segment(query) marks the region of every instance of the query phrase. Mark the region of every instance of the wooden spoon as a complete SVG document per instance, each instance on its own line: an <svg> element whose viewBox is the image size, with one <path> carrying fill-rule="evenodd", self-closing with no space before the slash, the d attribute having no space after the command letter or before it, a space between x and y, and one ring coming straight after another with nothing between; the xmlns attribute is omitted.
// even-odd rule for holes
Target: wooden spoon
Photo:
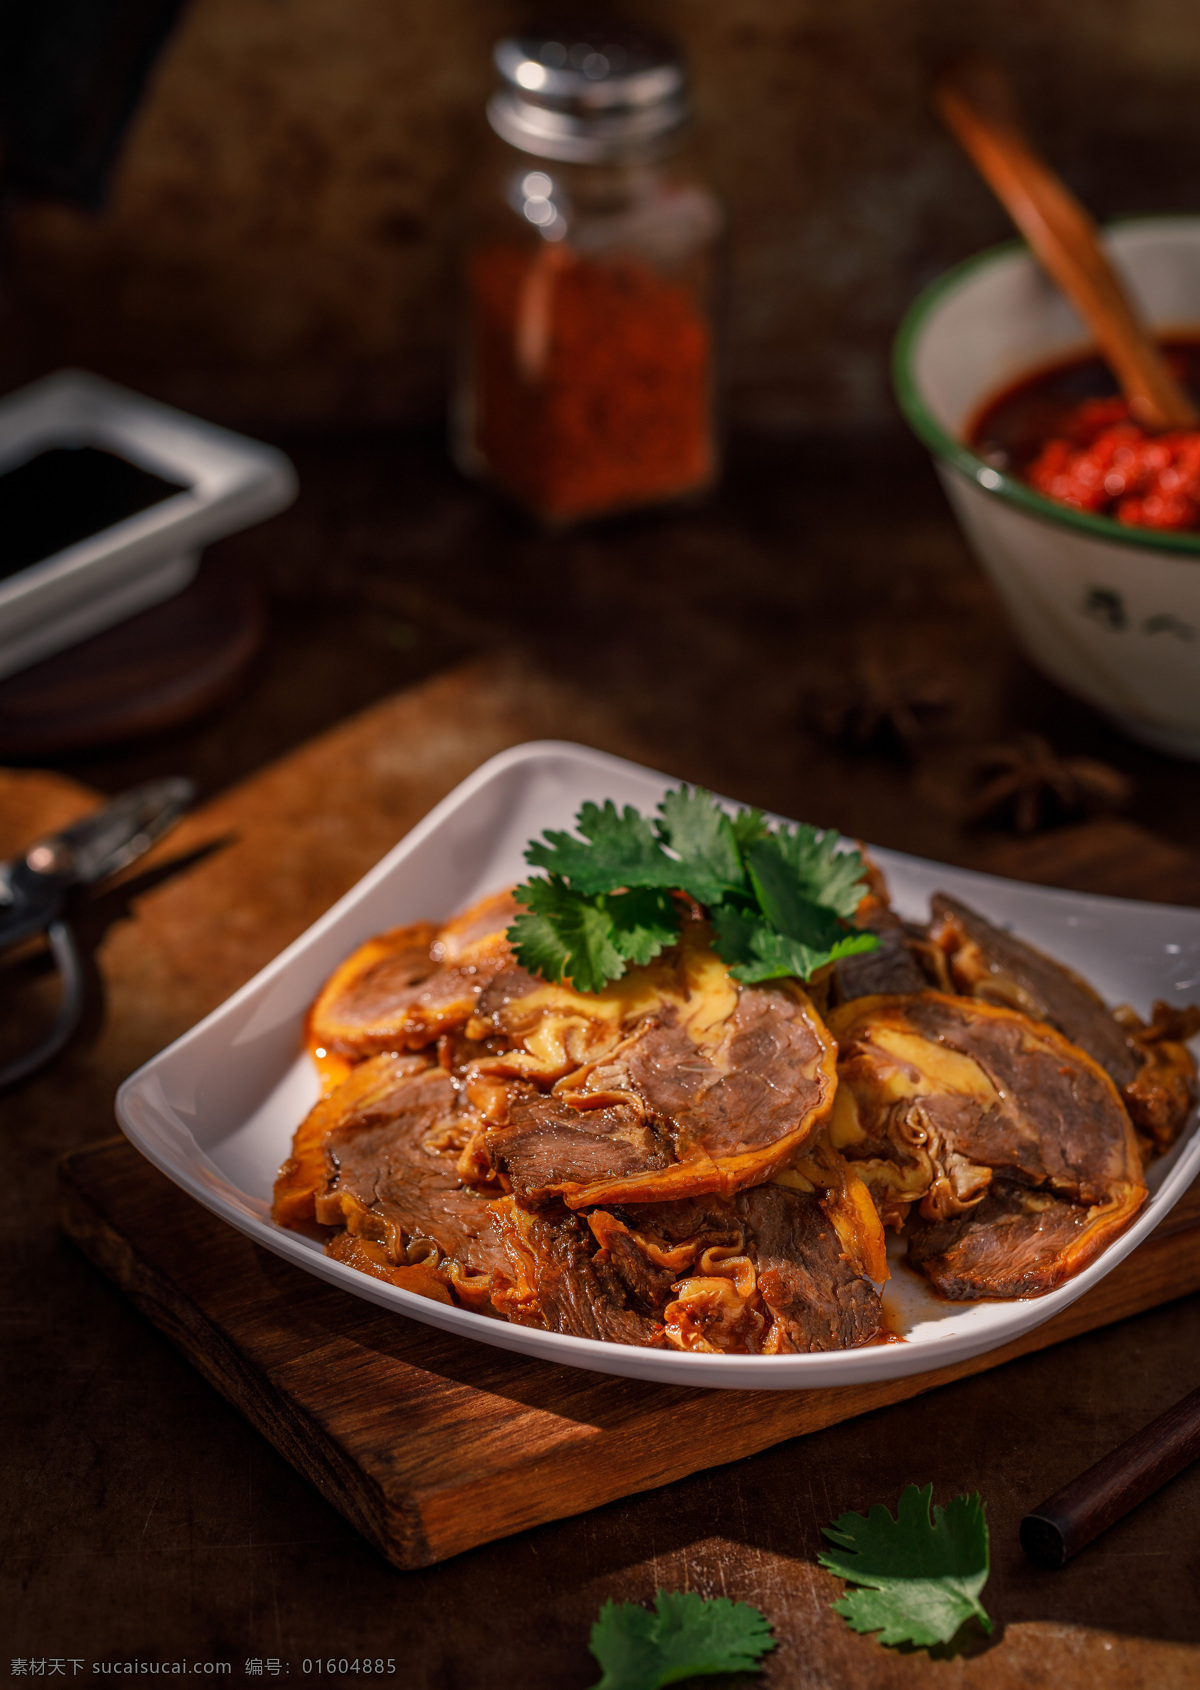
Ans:
<svg viewBox="0 0 1200 1690"><path fill-rule="evenodd" d="M939 78L934 95L938 111L1018 226L1034 253L1092 330L1103 356L1111 368L1136 420L1151 430L1198 427L1200 416L1184 390L1171 374L1101 246L1095 222L1054 171L1036 152L1023 128L1010 83L998 65L984 59L968 59L953 67Z"/></svg>

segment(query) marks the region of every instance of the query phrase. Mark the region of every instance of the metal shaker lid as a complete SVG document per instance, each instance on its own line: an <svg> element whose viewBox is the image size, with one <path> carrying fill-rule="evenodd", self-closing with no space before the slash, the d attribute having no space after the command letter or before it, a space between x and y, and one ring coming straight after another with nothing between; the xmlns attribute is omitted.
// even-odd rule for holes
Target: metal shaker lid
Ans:
<svg viewBox="0 0 1200 1690"><path fill-rule="evenodd" d="M686 76L679 54L663 40L600 22L575 21L537 27L499 41L493 55L503 83L488 103L488 118L494 130L511 145L540 156L575 162L619 162L662 149L687 120Z"/></svg>

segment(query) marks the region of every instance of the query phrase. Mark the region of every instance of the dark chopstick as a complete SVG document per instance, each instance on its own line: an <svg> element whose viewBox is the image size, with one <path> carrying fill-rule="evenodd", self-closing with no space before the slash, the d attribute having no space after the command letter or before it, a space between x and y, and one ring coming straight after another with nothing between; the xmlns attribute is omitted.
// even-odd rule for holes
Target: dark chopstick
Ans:
<svg viewBox="0 0 1200 1690"><path fill-rule="evenodd" d="M1031 1560L1056 1569L1200 1456L1200 1389L1196 1390L1111 1452L1021 1521L1020 1543Z"/></svg>

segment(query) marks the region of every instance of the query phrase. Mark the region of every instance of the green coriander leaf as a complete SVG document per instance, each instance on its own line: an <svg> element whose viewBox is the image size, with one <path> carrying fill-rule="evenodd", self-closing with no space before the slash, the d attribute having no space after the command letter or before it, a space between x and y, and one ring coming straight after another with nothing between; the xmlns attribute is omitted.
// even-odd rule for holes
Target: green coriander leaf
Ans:
<svg viewBox="0 0 1200 1690"><path fill-rule="evenodd" d="M989 1634L994 1627L979 1599L991 1567L984 1505L978 1493L953 1498L946 1508L931 1506L932 1484L922 1489L910 1484L900 1496L895 1519L883 1505L872 1506L868 1517L848 1511L823 1532L842 1552L821 1552L820 1564L857 1587L832 1606L859 1632L879 1631L881 1643L925 1646L948 1642L973 1615Z"/></svg>
<svg viewBox="0 0 1200 1690"><path fill-rule="evenodd" d="M660 806L659 834L680 859L675 868L675 882L700 902L709 905L719 903L727 894L746 890L746 877L734 825L708 792L700 788L692 789L685 785L666 794Z"/></svg>
<svg viewBox="0 0 1200 1690"><path fill-rule="evenodd" d="M570 881L572 891L588 896L629 887L656 887L668 889L679 884L679 865L667 856L651 825L630 805L620 813L610 799L601 808L592 803L583 803L575 821L583 841L566 832L546 831L543 842L533 840L525 853L526 861Z"/></svg>
<svg viewBox="0 0 1200 1690"><path fill-rule="evenodd" d="M740 852L744 855L753 845L770 833L761 810L753 808L740 810L731 820L736 841Z"/></svg>
<svg viewBox="0 0 1200 1690"><path fill-rule="evenodd" d="M526 906L507 931L520 965L557 984L568 978L579 991L598 991L610 980L622 977L629 962L645 964L678 938L679 915L668 893L651 889L587 898L576 893L555 876L545 880L537 876L515 889L515 898Z"/></svg>
<svg viewBox="0 0 1200 1690"><path fill-rule="evenodd" d="M806 978L837 957L875 948L874 936L846 930L860 900L864 870L860 853L839 851L837 835L806 826L769 830L760 810L744 810L730 818L706 790L684 786L666 793L653 825L630 806L583 804L576 818L577 834L550 830L526 848L526 860L548 872L518 890L528 907L508 931L520 962L550 981L569 979L580 991L598 991L631 963L646 964L679 936L680 914L667 894L682 889L707 908L717 932L717 950L740 980L747 982L793 975Z"/></svg>
<svg viewBox="0 0 1200 1690"><path fill-rule="evenodd" d="M787 859L774 836L759 842L748 854L748 867L759 906L768 923L779 933L801 942L814 950L831 949L846 932L844 923L833 909L813 899Z"/></svg>
<svg viewBox="0 0 1200 1690"><path fill-rule="evenodd" d="M611 979L620 978L627 964L616 944L613 919L603 900L582 898L556 878L535 878L517 887L513 896L530 912L519 914L508 931L519 964L557 984L567 978L581 992L597 992Z"/></svg>
<svg viewBox="0 0 1200 1690"><path fill-rule="evenodd" d="M723 961L732 968L754 962L758 954L754 947L755 936L766 930L766 924L756 909L733 903L729 903L711 911L711 919L714 931L714 947Z"/></svg>
<svg viewBox="0 0 1200 1690"><path fill-rule="evenodd" d="M562 938L553 915L526 909L518 913L506 934L519 964L531 973L553 983L561 983L567 974L570 957L570 945ZM530 893L530 884L516 889L516 897Z"/></svg>
<svg viewBox="0 0 1200 1690"><path fill-rule="evenodd" d="M848 931L836 921L828 945L814 946L780 932L757 914L729 905L712 911L716 953L729 965L732 976L746 984L790 976L807 979L829 961L874 949L878 941L873 934Z"/></svg>
<svg viewBox="0 0 1200 1690"><path fill-rule="evenodd" d="M647 963L660 954L664 947L677 941L679 936L680 914L668 891L656 889L640 888L603 897L600 901L609 914L613 925L613 943L622 956L630 962L641 965Z"/></svg>
<svg viewBox="0 0 1200 1690"><path fill-rule="evenodd" d="M657 1675L662 1659L654 1638L657 1615L634 1603L616 1604L610 1601L604 1604L590 1634L589 1649L602 1668L603 1676L593 1690L651 1690L663 1681Z"/></svg>
<svg viewBox="0 0 1200 1690"><path fill-rule="evenodd" d="M654 1613L636 1604L606 1603L591 1631L590 1648L604 1673L594 1690L655 1690L694 1676L757 1670L763 1655L776 1646L767 1621L757 1607L723 1598L704 1600L697 1593L657 1591Z"/></svg>
<svg viewBox="0 0 1200 1690"><path fill-rule="evenodd" d="M861 852L838 850L838 835L832 830L824 831L802 824L792 828L781 827L763 842L776 852L790 871L799 889L812 900L847 920L854 916L865 889L863 884L865 869Z"/></svg>

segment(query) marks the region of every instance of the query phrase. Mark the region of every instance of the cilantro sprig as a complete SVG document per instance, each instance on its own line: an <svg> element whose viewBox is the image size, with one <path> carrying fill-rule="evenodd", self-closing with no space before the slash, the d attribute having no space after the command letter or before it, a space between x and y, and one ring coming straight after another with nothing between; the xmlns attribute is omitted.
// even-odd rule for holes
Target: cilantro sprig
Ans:
<svg viewBox="0 0 1200 1690"><path fill-rule="evenodd" d="M635 1603L606 1603L591 1630L590 1649L604 1673L594 1690L654 1690L695 1676L757 1670L762 1656L776 1646L768 1623L758 1607L718 1597L707 1601L694 1592L670 1592L659 1589L653 1612Z"/></svg>
<svg viewBox="0 0 1200 1690"><path fill-rule="evenodd" d="M629 965L647 963L678 938L682 916L672 893L681 890L706 908L713 925L715 948L737 979L749 983L791 975L806 979L830 960L875 948L875 936L849 927L863 893L865 869L860 852L839 850L837 833L804 826L770 828L758 809L743 809L731 817L705 790L684 786L667 792L652 821L630 806L583 804L576 818L577 834L549 830L525 850L526 861L546 873L523 882L514 895L526 907L507 932L520 964L556 984L568 978L579 991L593 992L623 975Z"/></svg>
<svg viewBox="0 0 1200 1690"><path fill-rule="evenodd" d="M990 1633L994 1627L979 1598L990 1571L989 1541L984 1506L979 1494L955 1496L945 1507L932 1506L932 1483L922 1489L911 1483L900 1495L895 1518L884 1505L874 1505L867 1516L848 1511L823 1531L842 1552L822 1552L819 1563L855 1587L832 1606L856 1632L878 1632L880 1643L924 1646L949 1643L972 1616Z"/></svg>

